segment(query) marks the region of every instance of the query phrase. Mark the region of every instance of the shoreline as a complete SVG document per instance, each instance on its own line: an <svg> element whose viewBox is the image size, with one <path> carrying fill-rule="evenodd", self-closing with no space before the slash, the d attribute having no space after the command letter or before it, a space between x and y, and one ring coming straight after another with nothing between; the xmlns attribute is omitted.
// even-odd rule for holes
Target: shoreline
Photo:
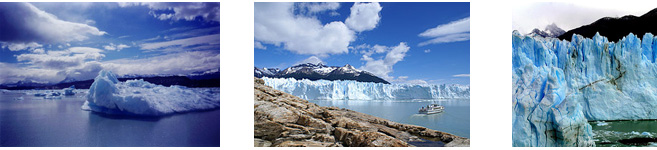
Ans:
<svg viewBox="0 0 657 150"><path fill-rule="evenodd" d="M284 147L301 146L305 147L318 146L329 146L333 147L352 146L360 147L367 146L379 147L416 146L408 143L428 142L429 143L436 141L425 140L424 138L432 139L444 143L446 147L469 147L469 139L443 132L430 129L420 126L397 123L381 118L343 108L331 107L323 107L292 95L274 89L265 85L263 80L258 78L254 78L254 146L258 147L263 146L273 146Z"/></svg>

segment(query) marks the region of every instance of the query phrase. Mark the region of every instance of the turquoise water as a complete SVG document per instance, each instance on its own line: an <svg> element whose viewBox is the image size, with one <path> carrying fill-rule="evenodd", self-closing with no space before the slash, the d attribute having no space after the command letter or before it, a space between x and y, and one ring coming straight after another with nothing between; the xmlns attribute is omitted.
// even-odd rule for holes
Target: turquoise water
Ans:
<svg viewBox="0 0 657 150"><path fill-rule="evenodd" d="M14 91L8 92L0 92L0 146L7 147L39 147L46 146L50 147L95 146L126 146L130 147L145 146L188 146L192 147L201 146L208 146L219 147L220 109L208 111L179 114L163 117L136 117L107 115L85 111L80 108L84 102L83 93L73 96L64 96L60 99L46 99L28 94L19 93Z"/></svg>
<svg viewBox="0 0 657 150"><path fill-rule="evenodd" d="M593 130L596 146L601 147L642 147L646 146L653 147L657 146L657 142L645 141L635 141L631 144L621 142L621 141L631 139L657 140L657 131L657 121L653 120L646 121L624 121L602 122L590 122Z"/></svg>
<svg viewBox="0 0 657 150"><path fill-rule="evenodd" d="M438 100L308 100L321 106L334 106L344 108L379 117L387 119L392 121L406 124L410 124L422 126L435 130L450 133L455 135L469 138L470 132L470 99L442 99ZM445 106L445 110L441 113L428 115L422 114L418 114L418 109L424 106L425 107L433 103L437 103Z"/></svg>

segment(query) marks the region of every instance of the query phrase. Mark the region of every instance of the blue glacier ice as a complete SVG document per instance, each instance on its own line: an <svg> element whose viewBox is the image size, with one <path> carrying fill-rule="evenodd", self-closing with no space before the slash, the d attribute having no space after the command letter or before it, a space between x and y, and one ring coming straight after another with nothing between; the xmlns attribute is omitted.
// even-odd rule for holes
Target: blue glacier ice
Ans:
<svg viewBox="0 0 657 150"><path fill-rule="evenodd" d="M334 81L322 80L313 81L305 79L301 80L297 80L293 78L270 78L264 77L265 84L273 88L296 96L304 99L317 100L394 100L423 99L459 98L470 98L470 87L467 85L422 85L400 84L388 84L368 82L359 82L351 80L338 80Z"/></svg>
<svg viewBox="0 0 657 150"><path fill-rule="evenodd" d="M154 84L141 80L129 80L125 82L120 82L114 74L109 71L102 70L94 80L86 96L86 102L83 104L82 109L96 112L112 114L121 114L147 116L159 116L177 113L213 109L218 108L220 104L219 88L205 88L201 89L193 88L188 88L181 86L172 86L168 87Z"/></svg>
<svg viewBox="0 0 657 150"><path fill-rule="evenodd" d="M574 34L571 41L560 40L553 38L547 38L524 36L515 31L512 35L513 51L513 101L513 146L594 146L591 128L587 121L596 121L657 119L657 65L655 61L657 54L657 37L650 33L645 34L641 39L634 34L630 34L617 42L609 42L607 38L597 34L592 38L586 38Z"/></svg>

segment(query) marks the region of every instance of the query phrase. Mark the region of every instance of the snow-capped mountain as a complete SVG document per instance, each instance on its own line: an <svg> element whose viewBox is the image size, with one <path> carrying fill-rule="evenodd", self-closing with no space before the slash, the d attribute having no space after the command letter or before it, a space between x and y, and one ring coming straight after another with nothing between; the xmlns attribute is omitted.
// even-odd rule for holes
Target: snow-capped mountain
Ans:
<svg viewBox="0 0 657 150"><path fill-rule="evenodd" d="M546 26L544 30L540 30L537 28L533 29L531 33L528 34L528 36L533 36L546 37L550 37L554 38L558 37L563 34L567 32L557 26L555 23Z"/></svg>
<svg viewBox="0 0 657 150"><path fill-rule="evenodd" d="M304 79L315 80L319 80L321 79L333 81L336 80L352 80L364 82L370 82L390 84L383 79L376 76L366 71L356 69L356 68L348 64L344 66L340 67L334 66L327 66L321 63L314 64L310 63L306 63L290 67L281 71L276 68L259 68L255 67L254 72L254 77L262 77L285 78Z"/></svg>
<svg viewBox="0 0 657 150"><path fill-rule="evenodd" d="M280 72L281 71L277 68L260 68L254 67L255 69L254 73L255 77L262 78L260 77L267 76L274 76Z"/></svg>

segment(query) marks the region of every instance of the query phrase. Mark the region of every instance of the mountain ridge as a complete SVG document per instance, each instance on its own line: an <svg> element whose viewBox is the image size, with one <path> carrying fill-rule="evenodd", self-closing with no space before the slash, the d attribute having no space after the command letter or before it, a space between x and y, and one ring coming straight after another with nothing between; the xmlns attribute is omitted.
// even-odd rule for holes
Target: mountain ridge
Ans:
<svg viewBox="0 0 657 150"><path fill-rule="evenodd" d="M298 80L302 79L317 80L328 80L332 81L337 80L353 80L363 82L370 82L379 83L390 84L389 82L369 72L357 69L351 65L347 64L341 67L335 66L327 66L321 63L314 64L312 63L306 63L304 64L300 64L281 70L277 68L260 68L254 67L254 76L260 78L264 77L279 78L293 78Z"/></svg>

